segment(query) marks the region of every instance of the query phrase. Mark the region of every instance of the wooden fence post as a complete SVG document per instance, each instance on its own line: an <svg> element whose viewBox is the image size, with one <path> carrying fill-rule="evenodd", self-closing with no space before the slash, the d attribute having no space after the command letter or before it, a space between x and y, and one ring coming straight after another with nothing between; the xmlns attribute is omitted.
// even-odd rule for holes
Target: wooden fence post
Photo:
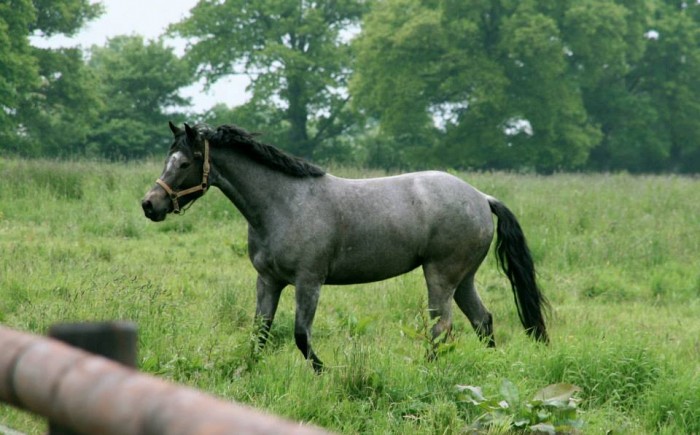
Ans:
<svg viewBox="0 0 700 435"><path fill-rule="evenodd" d="M137 328L135 324L128 322L100 322L98 323L73 323L57 324L50 327L48 336L80 349L105 357L135 369L137 362ZM49 435L78 435L76 432L49 421Z"/></svg>
<svg viewBox="0 0 700 435"><path fill-rule="evenodd" d="M313 435L327 433L323 429L273 416L237 403L220 399L188 387L175 385L157 377L141 373L134 369L55 340L9 329L0 324L0 401L32 412L83 434L128 435L221 435L234 433L255 435L280 434Z"/></svg>

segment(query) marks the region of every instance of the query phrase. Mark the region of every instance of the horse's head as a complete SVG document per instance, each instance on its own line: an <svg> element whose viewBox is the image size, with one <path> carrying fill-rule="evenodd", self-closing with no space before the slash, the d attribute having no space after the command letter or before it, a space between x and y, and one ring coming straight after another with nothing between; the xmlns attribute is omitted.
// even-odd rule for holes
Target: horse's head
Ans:
<svg viewBox="0 0 700 435"><path fill-rule="evenodd" d="M147 192L142 201L142 207L146 216L153 221L163 221L169 212L179 213L182 207L203 195L208 188L209 164L209 148L208 141L194 129L186 123L184 131L171 123L170 128L174 135L174 139L169 151L162 174L156 181L156 185Z"/></svg>

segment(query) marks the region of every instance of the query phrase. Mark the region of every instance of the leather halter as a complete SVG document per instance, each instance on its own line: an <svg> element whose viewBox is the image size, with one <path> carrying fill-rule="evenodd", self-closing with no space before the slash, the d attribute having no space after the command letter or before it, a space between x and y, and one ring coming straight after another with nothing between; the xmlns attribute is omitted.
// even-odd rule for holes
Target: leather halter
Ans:
<svg viewBox="0 0 700 435"><path fill-rule="evenodd" d="M204 139L204 157L202 183L184 190L176 191L169 186L162 178L158 178L155 182L164 189L169 196L173 204L173 213L178 214L181 212L178 201L179 198L192 193L202 191L202 195L207 191L209 186L208 181L210 169L209 154L209 145L208 140Z"/></svg>

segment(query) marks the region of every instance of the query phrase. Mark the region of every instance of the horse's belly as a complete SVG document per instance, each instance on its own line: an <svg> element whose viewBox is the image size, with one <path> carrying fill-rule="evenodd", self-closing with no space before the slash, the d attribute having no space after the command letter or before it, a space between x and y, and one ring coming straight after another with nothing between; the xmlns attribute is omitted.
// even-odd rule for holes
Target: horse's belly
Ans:
<svg viewBox="0 0 700 435"><path fill-rule="evenodd" d="M347 253L334 261L326 278L326 284L355 284L379 281L400 275L408 272L419 266L421 262L417 255L401 255L400 251L397 251L389 255L383 255L379 252ZM381 246L376 248L381 251Z"/></svg>
<svg viewBox="0 0 700 435"><path fill-rule="evenodd" d="M377 271L373 273L369 273L365 269L356 273L345 273L341 272L330 276L326 279L325 284L336 285L361 284L385 280L402 274L407 273L416 268L419 264L415 265L399 271L389 271L385 270Z"/></svg>

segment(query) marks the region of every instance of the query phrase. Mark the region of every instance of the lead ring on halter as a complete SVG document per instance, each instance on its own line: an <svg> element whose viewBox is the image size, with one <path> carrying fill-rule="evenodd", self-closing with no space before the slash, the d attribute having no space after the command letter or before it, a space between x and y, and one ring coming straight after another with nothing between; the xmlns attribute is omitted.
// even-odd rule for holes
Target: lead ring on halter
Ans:
<svg viewBox="0 0 700 435"><path fill-rule="evenodd" d="M173 190L162 178L157 178L156 183L162 187L169 196L173 204L173 212L178 215L181 211L179 205L178 198L196 192L203 191L202 196L208 189L208 179L210 170L209 153L209 145L208 140L204 139L204 155L202 183L184 190L178 191Z"/></svg>

